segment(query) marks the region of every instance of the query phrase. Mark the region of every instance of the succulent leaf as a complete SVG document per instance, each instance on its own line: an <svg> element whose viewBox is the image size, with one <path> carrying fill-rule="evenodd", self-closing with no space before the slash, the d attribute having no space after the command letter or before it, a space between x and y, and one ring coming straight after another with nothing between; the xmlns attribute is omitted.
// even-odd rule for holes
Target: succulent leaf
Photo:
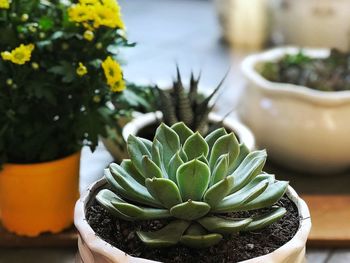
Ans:
<svg viewBox="0 0 350 263"><path fill-rule="evenodd" d="M171 127L178 135L180 139L180 144L181 142L182 146L187 139L187 138L194 134L191 129L188 128L184 123L185 122L180 122L171 126Z"/></svg>
<svg viewBox="0 0 350 263"><path fill-rule="evenodd" d="M146 178L154 178L154 177L158 178L162 178L162 172L159 168L149 157L145 155L145 156L142 157L142 161L143 173Z"/></svg>
<svg viewBox="0 0 350 263"><path fill-rule="evenodd" d="M178 169L184 162L180 156L180 152L178 151L171 159L168 166L168 171L169 179L176 183L177 182L176 175Z"/></svg>
<svg viewBox="0 0 350 263"><path fill-rule="evenodd" d="M249 153L250 152L246 145L244 144L240 144L239 146L240 148L238 157L236 159L230 168L231 169L227 172L230 174L234 172L246 157Z"/></svg>
<svg viewBox="0 0 350 263"><path fill-rule="evenodd" d="M223 237L221 234L213 233L212 234L200 235L183 235L180 240L180 244L181 243L189 247L196 248L203 248L210 247L214 245L215 245L221 241Z"/></svg>
<svg viewBox="0 0 350 263"><path fill-rule="evenodd" d="M157 200L165 207L169 209L174 206L181 203L182 201L180 193L178 188L176 184L172 181L168 179L160 178L155 178L151 179L146 179L146 186L150 194Z"/></svg>
<svg viewBox="0 0 350 263"><path fill-rule="evenodd" d="M241 206L249 200L252 200L260 195L266 189L268 185L268 181L266 180L259 183L253 187L244 191L239 191L224 198L213 210L215 212L220 213L227 212L231 212L239 210Z"/></svg>
<svg viewBox="0 0 350 263"><path fill-rule="evenodd" d="M138 231L136 232L141 241L147 245L153 247L166 247L170 246L175 245L180 241L181 237L186 230L190 224L190 222L183 220L175 220L168 224L168 225L157 231L151 232Z"/></svg>
<svg viewBox="0 0 350 263"><path fill-rule="evenodd" d="M162 156L163 154L163 162L166 164L170 161L171 157L179 150L180 146L180 141L179 137L176 132L169 127L163 123L157 128L155 139L161 142L163 151Z"/></svg>
<svg viewBox="0 0 350 263"><path fill-rule="evenodd" d="M151 157L151 154L148 149L145 145L140 139L133 135L128 136L127 145L129 155L134 165L138 171L142 174L143 167L142 166L142 157L146 155L147 156Z"/></svg>
<svg viewBox="0 0 350 263"><path fill-rule="evenodd" d="M223 234L233 234L243 230L244 229L254 220L250 218L234 220L229 218L224 218L213 216L207 216L209 217L205 217L198 220L196 221L199 223L205 228L209 231L212 232Z"/></svg>
<svg viewBox="0 0 350 263"><path fill-rule="evenodd" d="M124 159L121 164L121 167L129 174L140 184L144 186L145 184L145 177L139 173L130 159Z"/></svg>
<svg viewBox="0 0 350 263"><path fill-rule="evenodd" d="M189 200L183 203L182 203L175 206L170 209L170 214L175 217L180 219L189 220L194 220L202 217L207 214L210 210L210 206L207 204L208 203Z"/></svg>
<svg viewBox="0 0 350 263"><path fill-rule="evenodd" d="M215 208L221 200L223 200L224 196L225 198L232 188L234 183L234 178L231 176L229 176L220 181L209 188L205 194L203 200L211 206L211 208Z"/></svg>
<svg viewBox="0 0 350 263"><path fill-rule="evenodd" d="M243 230L244 231L252 231L260 229L272 224L280 219L285 215L286 211L287 210L283 207L277 207L279 208L275 208L272 212L270 212L258 217L259 218L254 218L252 222L247 225Z"/></svg>
<svg viewBox="0 0 350 263"><path fill-rule="evenodd" d="M205 140L200 134L199 132L196 132L188 138L185 142L183 146L183 148L189 160L191 160L201 156L202 155L205 157L207 157L209 151L209 147Z"/></svg>
<svg viewBox="0 0 350 263"><path fill-rule="evenodd" d="M239 153L239 145L237 140L234 134L230 133L219 138L213 145L209 161L211 169L213 169L216 162L219 157L224 154L228 154L229 156L229 167L233 164Z"/></svg>
<svg viewBox="0 0 350 263"><path fill-rule="evenodd" d="M112 200L111 203L115 209L119 211L123 214L127 216L136 220L147 220L156 219L167 218L171 216L168 209L164 209L146 208L127 203L125 201L119 202L121 201L116 201Z"/></svg>
<svg viewBox="0 0 350 263"><path fill-rule="evenodd" d="M231 192L232 193L240 189L254 178L259 174L260 174L264 165L266 161L267 155L265 150L261 150L263 151L256 151L249 153L246 157L234 172L234 173L231 175L235 177L235 185Z"/></svg>
<svg viewBox="0 0 350 263"><path fill-rule="evenodd" d="M216 183L225 178L228 173L229 159L229 155L227 154L222 154L218 159L213 169L213 171L211 175L210 185L216 184ZM233 186L232 187L233 189Z"/></svg>
<svg viewBox="0 0 350 263"><path fill-rule="evenodd" d="M218 139L227 134L226 130L223 128L219 128L213 131L205 137L205 139L210 149L211 150L214 144Z"/></svg>
<svg viewBox="0 0 350 263"><path fill-rule="evenodd" d="M204 163L196 159L183 164L178 168L176 177L180 192L183 200L192 200L199 201L203 196L208 186L210 177L210 171L208 166Z"/></svg>

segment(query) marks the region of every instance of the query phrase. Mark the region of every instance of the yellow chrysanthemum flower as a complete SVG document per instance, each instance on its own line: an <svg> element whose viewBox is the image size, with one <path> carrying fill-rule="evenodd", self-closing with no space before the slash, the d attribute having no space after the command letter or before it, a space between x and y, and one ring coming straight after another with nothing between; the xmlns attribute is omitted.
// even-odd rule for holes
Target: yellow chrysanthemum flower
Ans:
<svg viewBox="0 0 350 263"><path fill-rule="evenodd" d="M2 55L3 60L7 60L12 62L13 63L17 64L22 65L31 60L31 54L34 49L34 45L33 44L29 44L27 45L21 44L21 45L10 52L6 51L5 52L1 52L1 57Z"/></svg>
<svg viewBox="0 0 350 263"><path fill-rule="evenodd" d="M8 0L0 0L0 9L9 9L10 5L10 1Z"/></svg>
<svg viewBox="0 0 350 263"><path fill-rule="evenodd" d="M81 23L79 22L85 22L93 19L94 15L94 12L92 6L88 5L79 4L75 4L68 9L68 13L70 21Z"/></svg>
<svg viewBox="0 0 350 263"><path fill-rule="evenodd" d="M101 26L104 26L112 28L124 28L124 25L121 19L120 15L119 6L100 5L96 5L94 8L94 27L97 28Z"/></svg>
<svg viewBox="0 0 350 263"><path fill-rule="evenodd" d="M107 80L107 83L110 87L113 92L119 92L125 89L125 83L123 79L122 69L121 68L118 62L114 60L109 56L102 62L102 67Z"/></svg>
<svg viewBox="0 0 350 263"><path fill-rule="evenodd" d="M85 67L83 63L79 62L79 65L77 69L76 68L76 72L79 76L83 76L88 73L88 71L86 67Z"/></svg>

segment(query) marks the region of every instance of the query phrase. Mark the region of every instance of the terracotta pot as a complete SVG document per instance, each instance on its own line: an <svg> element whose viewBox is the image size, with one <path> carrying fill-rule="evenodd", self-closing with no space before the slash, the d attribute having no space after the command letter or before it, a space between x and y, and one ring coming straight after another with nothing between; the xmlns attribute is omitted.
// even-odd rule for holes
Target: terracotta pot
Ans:
<svg viewBox="0 0 350 263"><path fill-rule="evenodd" d="M15 234L33 237L45 232L57 233L70 226L73 222L74 205L79 196L79 178L80 152L62 159L48 162L33 164L5 164L0 172L0 202L1 220L4 227Z"/></svg>
<svg viewBox="0 0 350 263"><path fill-rule="evenodd" d="M90 200L94 197L98 189L104 186L106 183L105 178L93 184L82 196L80 200L76 204L74 221L79 233L79 239L78 243L79 253L77 256L77 262L88 263L150 263L155 261L140 258L132 257L116 247L114 247L97 236L87 221L85 212ZM244 263L260 263L264 262L285 263L302 263L305 259L305 246L311 227L310 213L306 204L290 186L287 191L288 197L295 203L298 208L300 218L300 228L291 240L273 252L263 256L244 261Z"/></svg>
<svg viewBox="0 0 350 263"><path fill-rule="evenodd" d="M269 61L275 61L287 54L296 54L300 48L287 47L278 48L247 57L242 64L242 70L247 80L247 85L242 95L238 109L239 116L252 130L256 136L258 146L267 148L270 158L292 169L321 174L332 174L347 169L350 165L350 141L348 137L350 132L350 124L348 120L350 113L350 91L326 92L292 84L272 82L261 76L257 69L262 63ZM318 58L323 58L329 56L329 49L302 49L307 56Z"/></svg>
<svg viewBox="0 0 350 263"><path fill-rule="evenodd" d="M140 115L135 118L124 127L123 132L123 136L126 141L130 134L137 135L140 130L146 127L156 123L162 119L162 112L155 112ZM223 125L226 129L234 132L239 139L239 141L247 146L249 150L254 150L255 146L255 140L254 136L250 130L246 126L236 119L232 118L226 118L223 123ZM222 117L217 114L213 112L209 114L209 121L214 123L222 121Z"/></svg>

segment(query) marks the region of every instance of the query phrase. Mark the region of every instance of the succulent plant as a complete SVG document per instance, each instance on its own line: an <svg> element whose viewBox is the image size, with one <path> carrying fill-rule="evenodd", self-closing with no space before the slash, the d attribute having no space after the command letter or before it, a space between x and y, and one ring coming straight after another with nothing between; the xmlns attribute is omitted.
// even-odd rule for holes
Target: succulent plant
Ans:
<svg viewBox="0 0 350 263"><path fill-rule="evenodd" d="M156 87L159 94L159 109L163 114L163 122L170 126L178 122L184 122L191 130L198 131L202 134L206 134L208 130L208 116L215 105L210 105L210 101L222 86L227 74L225 76L214 90L205 98L198 90L198 86L200 78L200 74L197 79L192 72L189 86L190 85L188 90L184 88L184 87L179 69L177 66L177 78L173 83L173 87L169 90L163 90Z"/></svg>
<svg viewBox="0 0 350 263"><path fill-rule="evenodd" d="M181 121L170 127L162 123L158 128L153 142L130 135L128 139L128 149L131 159L124 160L121 165L112 164L105 171L105 177L110 185L109 189L102 189L96 196L97 201L119 219L130 221L167 219L168 224L159 230L151 232L137 231L137 235L146 245L158 247L170 246L180 243L187 246L199 248L211 246L219 242L223 236L244 231L251 231L265 227L280 219L286 212L285 208L276 206L276 202L283 196L288 186L288 182L275 180L275 176L262 172L267 156L265 150L249 152L244 144L239 144L234 134L226 132L224 128L217 129L204 138L200 133L192 131ZM232 218L233 212L253 210L270 207L267 212L258 217Z"/></svg>

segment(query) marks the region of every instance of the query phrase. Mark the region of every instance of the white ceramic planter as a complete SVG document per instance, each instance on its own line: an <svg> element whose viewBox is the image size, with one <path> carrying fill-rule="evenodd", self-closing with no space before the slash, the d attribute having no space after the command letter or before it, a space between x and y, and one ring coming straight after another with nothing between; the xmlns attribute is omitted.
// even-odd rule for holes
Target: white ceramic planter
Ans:
<svg viewBox="0 0 350 263"><path fill-rule="evenodd" d="M149 113L141 115L135 118L124 127L123 132L123 136L126 141L130 134L136 135L141 129L157 122L157 121L162 119L162 112L156 112L154 113ZM232 118L226 118L223 123L223 126L227 129L232 131L238 136L239 140L247 146L249 150L255 150L255 140L254 136L250 130L243 124L239 120ZM218 122L222 120L222 117L213 112L209 114L209 121Z"/></svg>
<svg viewBox="0 0 350 263"><path fill-rule="evenodd" d="M277 3L274 13L276 19L273 24L278 25L277 31L278 29L284 38L284 43L302 46L325 47L336 47L345 50L349 50L350 44L350 22L348 18L350 7L350 1L346 0L272 0Z"/></svg>
<svg viewBox="0 0 350 263"><path fill-rule="evenodd" d="M235 47L244 48L259 49L263 47L267 40L269 32L268 21L269 6L267 0L214 0L214 5L215 5L222 31L223 36L225 40Z"/></svg>
<svg viewBox="0 0 350 263"><path fill-rule="evenodd" d="M78 246L79 252L76 258L76 262L83 263L147 263L156 262L147 259L137 258L130 256L116 247L114 247L98 237L88 223L85 214L86 209L89 202L95 195L97 190L107 183L105 179L101 179L90 187L76 204L75 211L75 225L79 232ZM300 228L292 239L284 245L271 253L260 257L244 261L244 263L261 263L265 262L282 263L302 263L305 259L305 246L311 227L310 213L306 204L290 186L287 192L288 197L297 205L301 220L300 221Z"/></svg>
<svg viewBox="0 0 350 263"><path fill-rule="evenodd" d="M350 124L349 120L350 112L350 91L330 92L324 92L297 85L282 83L273 83L263 78L256 69L261 63L277 60L286 54L294 54L300 50L297 48L290 47L275 49L247 57L242 64L242 70L247 80L247 84L238 108L239 116L252 130L256 136L257 146L267 148L270 157L293 169L323 174L344 170L350 166ZM329 50L323 49L303 49L306 55L319 58L329 56Z"/></svg>

